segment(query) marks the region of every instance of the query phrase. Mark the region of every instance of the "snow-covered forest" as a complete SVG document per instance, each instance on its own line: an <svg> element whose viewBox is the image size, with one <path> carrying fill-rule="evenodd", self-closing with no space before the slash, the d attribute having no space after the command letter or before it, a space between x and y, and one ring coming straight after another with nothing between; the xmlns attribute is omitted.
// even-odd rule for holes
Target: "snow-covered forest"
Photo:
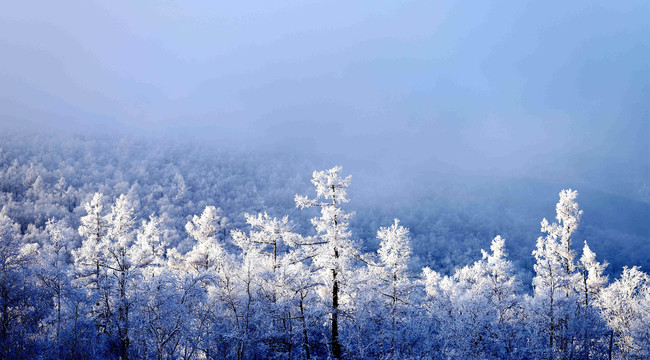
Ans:
<svg viewBox="0 0 650 360"><path fill-rule="evenodd" d="M121 360L512 359L575 360L650 359L650 33L648 0L506 1L345 1L341 0L219 1L35 1L5 1L0 12L0 360Z"/></svg>
<svg viewBox="0 0 650 360"><path fill-rule="evenodd" d="M0 359L638 359L650 358L650 278L638 264L648 258L647 238L587 223L578 190L557 188L546 212L555 215L531 221L537 233L524 240L527 233L514 214L502 214L503 223L491 221L492 207L425 213L427 201L390 215L390 207L367 202L355 213L354 181L342 167L326 167L272 154L245 154L181 143L162 144L130 138L98 138L78 136L67 139L6 133L0 143ZM626 241L634 244L636 254L593 251L592 238L600 247L606 238L612 248ZM631 266L614 269L606 261L618 264L631 260ZM494 232L494 226L504 224L504 232Z"/></svg>

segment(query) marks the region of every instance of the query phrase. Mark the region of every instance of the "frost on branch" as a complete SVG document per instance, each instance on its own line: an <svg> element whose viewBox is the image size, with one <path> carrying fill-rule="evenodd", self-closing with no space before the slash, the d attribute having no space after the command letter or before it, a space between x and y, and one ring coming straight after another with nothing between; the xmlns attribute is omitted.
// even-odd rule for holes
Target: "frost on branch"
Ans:
<svg viewBox="0 0 650 360"><path fill-rule="evenodd" d="M186 254L185 259L187 263L192 268L197 271L215 269L219 267L224 256L224 250L221 241L221 236L227 224L227 219L221 216L221 212L213 206L207 206L200 217L195 215L190 222L187 223L185 228L188 234L197 241L193 248Z"/></svg>
<svg viewBox="0 0 650 360"><path fill-rule="evenodd" d="M318 268L329 295L327 298L330 302L331 356L336 359L342 358L342 348L339 339L339 314L341 302L342 290L350 279L349 263L353 258L357 257L358 251L350 239L351 234L348 229L349 225L349 220L352 214L345 212L340 208L341 204L347 203L347 187L349 186L351 177L341 178L340 173L342 169L339 165L331 169L322 171L314 171L312 182L316 188L316 199L310 200L306 197L296 196L295 200L298 207L305 208L316 206L321 208L321 216L312 219L312 223L318 232L320 241L314 244L313 264Z"/></svg>

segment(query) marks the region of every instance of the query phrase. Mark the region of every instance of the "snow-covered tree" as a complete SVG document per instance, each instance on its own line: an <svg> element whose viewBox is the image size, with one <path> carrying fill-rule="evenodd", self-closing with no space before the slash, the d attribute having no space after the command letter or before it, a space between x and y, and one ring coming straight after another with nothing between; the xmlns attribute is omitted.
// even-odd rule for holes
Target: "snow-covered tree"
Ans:
<svg viewBox="0 0 650 360"><path fill-rule="evenodd" d="M533 330L540 342L536 344L540 352L535 356L542 356L551 358L567 352L570 345L572 335L568 328L574 313L572 304L576 303L574 287L577 273L575 269L575 253L571 248L571 236L576 229L582 212L575 201L578 192L570 190L561 190L560 199L556 206L556 215L557 223L549 224L545 218L541 223L541 231L547 235L538 238L536 248L533 252L536 262L534 266L535 276L533 280L533 297L530 302L529 311L534 314L532 318ZM546 337L546 344L541 340Z"/></svg>
<svg viewBox="0 0 650 360"><path fill-rule="evenodd" d="M87 215L83 217L79 232L84 238L81 248L73 252L75 263L83 276L90 274L91 282L86 284L90 301L94 304L93 317L99 333L108 336L108 342L115 338L119 344L119 356L123 359L128 359L131 340L130 331L131 309L136 297L137 284L142 278L142 269L155 262L162 263L160 257L163 251L160 244L159 221L152 216L149 222L143 222L143 229L137 232L136 225L135 210L129 197L123 194L116 199L108 214L102 216L101 194L96 194L86 206Z"/></svg>
<svg viewBox="0 0 650 360"><path fill-rule="evenodd" d="M129 198L123 194L116 199L107 217L108 227L107 235L104 239L105 263L108 273L108 278L103 291L105 297L104 301L112 308L117 307L116 314L110 314L116 317L112 323L115 325L120 345L120 357L124 360L129 359L129 347L130 343L129 332L129 313L133 299L130 295L131 286L137 275L136 270L140 264L133 263L133 253L132 248L135 236L135 222L134 209Z"/></svg>
<svg viewBox="0 0 650 360"><path fill-rule="evenodd" d="M577 313L574 320L577 340L575 344L577 356L584 358L596 358L605 353L606 343L605 335L607 331L603 316L600 310L597 306L602 291L607 285L607 277L603 273L608 264L607 263L601 264L596 259L596 255L589 247L585 240L582 254L576 267L579 275L575 276L576 305Z"/></svg>
<svg viewBox="0 0 650 360"><path fill-rule="evenodd" d="M264 332L256 334L264 345L263 349L257 349L264 357L289 358L299 354L308 359L312 356L312 346L314 314L317 307L314 288L316 282L310 268L302 262L313 256L312 249L306 249L301 246L312 243L293 231L294 226L286 216L280 219L270 217L266 212L255 215L245 214L246 222L252 227L248 235L239 230L232 231L233 242L242 249L242 266L244 271L239 277L248 290L244 296L247 300L253 293L252 306L247 306L246 314L254 316L249 322L249 326L268 329ZM248 336L253 336L254 332L247 329ZM250 292L251 284L255 287ZM251 308L255 314L250 313Z"/></svg>
<svg viewBox="0 0 650 360"><path fill-rule="evenodd" d="M247 310L246 314L253 315L256 319L249 319L248 324L266 324L269 329L265 334L261 334L261 340L275 350L277 356L283 353L289 354L293 351L293 329L296 324L292 313L294 309L292 303L296 294L292 289L288 276L293 281L298 280L294 277L300 274L289 274L288 267L300 261L295 254L301 249L295 249L296 245L301 242L301 237L293 231L293 226L285 215L282 219L272 218L266 213L260 213L256 215L245 214L246 222L250 225L251 229L248 235L238 229L231 232L233 243L242 249L242 265L245 270L246 277L242 279L249 289L251 282L254 287L252 291L247 291L246 297L253 293L255 304L260 309L254 309L256 313L252 314Z"/></svg>
<svg viewBox="0 0 650 360"><path fill-rule="evenodd" d="M96 331L103 340L110 331L111 313L109 290L109 283L107 267L107 236L109 229L109 225L106 214L104 214L104 194L95 192L90 200L84 204L86 215L82 217L78 232L82 237L81 247L72 250L74 269L76 279L73 283L76 288L85 292L87 302L89 308L86 310L86 305L81 298L77 298L75 309L76 319L80 319L79 310L88 311L88 314L81 314L89 317L94 324ZM97 346L98 353L103 352L103 346ZM90 344L91 347L96 344Z"/></svg>
<svg viewBox="0 0 650 360"><path fill-rule="evenodd" d="M132 247L131 255L134 263L140 268L149 267L150 271L145 275L150 276L162 271L167 244L163 239L162 230L162 226L160 218L151 214L148 221L143 220L140 228L137 232L136 239Z"/></svg>
<svg viewBox="0 0 650 360"><path fill-rule="evenodd" d="M586 306L592 305L594 301L598 301L601 292L608 284L608 277L602 273L609 264L605 263L602 264L596 260L596 255L589 247L585 240L579 266L581 276L578 288L581 295L581 302Z"/></svg>
<svg viewBox="0 0 650 360"><path fill-rule="evenodd" d="M62 358L62 328L64 325L64 316L67 317L65 313L66 303L72 292L70 281L70 277L71 271L68 259L70 252L74 245L73 230L65 225L64 221L55 221L51 218L46 224L46 232L47 236L46 240L40 248L37 255L38 263L37 275L42 284L52 296L53 313L48 320L47 323L52 325L54 332L49 332L55 337L56 351L56 358Z"/></svg>
<svg viewBox="0 0 650 360"><path fill-rule="evenodd" d="M262 269L273 272L279 267L282 255L281 251L286 251L286 246L295 246L300 239L299 235L293 232L294 227L289 221L287 215L281 219L271 218L266 212L255 215L244 214L247 224L252 228L248 236L243 232L239 230L235 230L231 232L233 243L239 247L247 254L258 257Z"/></svg>
<svg viewBox="0 0 650 360"><path fill-rule="evenodd" d="M602 290L598 302L604 313L608 326L613 330L612 341L617 350L614 356L619 359L646 359L650 357L650 309L650 276L636 267L629 268L625 267L620 277L607 287ZM610 355L612 350L610 346Z"/></svg>
<svg viewBox="0 0 650 360"><path fill-rule="evenodd" d="M319 235L317 241L313 242L314 252L314 265L320 269L324 282L329 288L331 337L331 356L336 359L342 359L342 350L339 338L339 318L341 294L341 286L348 280L347 275L350 260L357 256L358 251L354 243L350 240L349 221L352 214L343 211L341 205L348 202L347 191L351 176L343 178L340 175L342 168L337 166L328 170L314 172L312 182L316 188L316 199L310 199L305 196L295 195L296 206L302 208L321 207L321 216L311 220Z"/></svg>
<svg viewBox="0 0 650 360"><path fill-rule="evenodd" d="M492 308L491 331L493 341L492 348L493 354L503 357L512 357L519 356L517 340L521 335L522 307L520 294L518 294L519 282L514 273L512 262L508 260L505 248L505 239L497 235L492 241L490 248L492 252L482 251L486 275L481 281L486 282L485 286L488 290L486 295Z"/></svg>
<svg viewBox="0 0 650 360"><path fill-rule="evenodd" d="M87 279L85 284L89 289L99 289L100 273L100 268L104 266L105 259L103 258L105 241L104 240L108 230L108 224L103 211L103 195L100 193L95 193L90 201L84 204L86 215L81 218L81 224L78 230L83 239L82 243L80 248L72 251L74 258L75 267L81 277Z"/></svg>
<svg viewBox="0 0 650 360"><path fill-rule="evenodd" d="M378 355L382 358L389 358L405 356L405 351L411 345L409 336L414 338L416 334L409 334L410 326L408 308L414 305L410 301L413 288L408 272L408 264L411 253L411 247L408 229L399 225L399 220L395 219L393 224L388 227L381 227L376 236L380 239L380 247L378 251L379 259L379 264L369 264L369 269L371 276L377 280L368 283L374 285L370 292L377 294L378 300L381 307L387 310L384 315L382 310L376 311L377 316L376 321L379 325L379 342L380 350Z"/></svg>
<svg viewBox="0 0 650 360"><path fill-rule="evenodd" d="M547 234L544 240L548 243L553 243L554 251L564 267L564 272L565 276L570 277L575 273L575 252L571 247L573 234L578 227L580 219L583 213L575 200L578 194L575 190L567 189L569 190L562 190L559 195L560 199L556 206L556 223L549 224L546 219L542 219L541 231ZM569 295L572 279L567 279L563 282L565 297Z"/></svg>
<svg viewBox="0 0 650 360"><path fill-rule="evenodd" d="M227 223L227 219L221 215L221 211L213 206L207 206L202 213L200 217L195 215L190 222L186 224L185 229L190 236L197 241L193 248L185 256L186 263L196 271L207 270L211 269L214 270L219 268L224 256L224 251L222 243L223 239L222 235Z"/></svg>
<svg viewBox="0 0 650 360"><path fill-rule="evenodd" d="M251 267L236 261L234 256L225 250L224 236L228 220L221 216L221 211L213 206L207 206L200 216L195 216L186 225L186 231L195 241L193 248L184 255L173 249L168 254L171 266L184 283L200 283L202 291L191 312L192 317L204 325L194 330L193 339L187 338L187 344L202 356L208 357L229 357L240 358L249 351L245 345L254 343L246 331L251 328L248 325L251 318L251 307L253 298L253 272Z"/></svg>
<svg viewBox="0 0 650 360"><path fill-rule="evenodd" d="M29 342L36 330L29 328L37 323L33 320L38 319L38 306L41 299L37 294L36 289L30 280L30 268L33 264L37 253L38 245L33 243L24 245L20 232L20 226L12 221L8 216L0 214L0 358L7 359L17 359L29 357Z"/></svg>
<svg viewBox="0 0 650 360"><path fill-rule="evenodd" d="M376 236L381 240L378 252L382 266L377 268L382 281L386 284L387 292L383 295L388 297L392 307L399 303L408 304L408 300L410 287L410 282L408 278L408 263L410 259L411 251L411 247L408 229L399 225L399 220L395 219L393 224L389 227L381 227Z"/></svg>
<svg viewBox="0 0 650 360"><path fill-rule="evenodd" d="M424 275L425 289L431 303L429 310L435 323L445 330L440 341L447 358L515 358L523 356L518 341L521 332L522 310L521 301L517 291L517 282L511 262L506 259L505 240L498 235L491 242L491 253L482 250L483 258L472 265L457 269L453 276L443 276L425 267Z"/></svg>

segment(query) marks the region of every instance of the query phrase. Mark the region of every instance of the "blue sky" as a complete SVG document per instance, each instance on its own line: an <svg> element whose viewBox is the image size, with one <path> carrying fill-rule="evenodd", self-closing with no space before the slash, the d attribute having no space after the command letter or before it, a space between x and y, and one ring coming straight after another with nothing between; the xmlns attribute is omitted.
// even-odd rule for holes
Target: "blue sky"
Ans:
<svg viewBox="0 0 650 360"><path fill-rule="evenodd" d="M544 173L555 179L607 170L609 164L627 164L647 175L648 158L650 79L650 4L646 1L530 1L502 2L414 1L377 2L363 1L288 1L63 1L17 1L4 5L0 17L0 119L3 124L25 123L56 128L122 130L149 133L170 132L248 148L280 147L317 153L324 156L353 158L356 162L372 161L490 174Z"/></svg>

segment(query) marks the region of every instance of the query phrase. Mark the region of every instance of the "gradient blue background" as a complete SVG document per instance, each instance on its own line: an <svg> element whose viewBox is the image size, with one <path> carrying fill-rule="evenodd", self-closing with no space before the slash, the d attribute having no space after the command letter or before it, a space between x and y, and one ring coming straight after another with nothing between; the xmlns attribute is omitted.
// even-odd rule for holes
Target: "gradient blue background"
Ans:
<svg viewBox="0 0 650 360"><path fill-rule="evenodd" d="M318 155L344 165L352 172L377 171L398 178L406 174L419 174L425 179L439 173L536 178L557 183L576 182L644 201L650 200L649 180L650 8L649 1L470 1L288 1L16 1L3 4L0 16L0 119L3 126L62 130L180 135L246 149L280 149Z"/></svg>

